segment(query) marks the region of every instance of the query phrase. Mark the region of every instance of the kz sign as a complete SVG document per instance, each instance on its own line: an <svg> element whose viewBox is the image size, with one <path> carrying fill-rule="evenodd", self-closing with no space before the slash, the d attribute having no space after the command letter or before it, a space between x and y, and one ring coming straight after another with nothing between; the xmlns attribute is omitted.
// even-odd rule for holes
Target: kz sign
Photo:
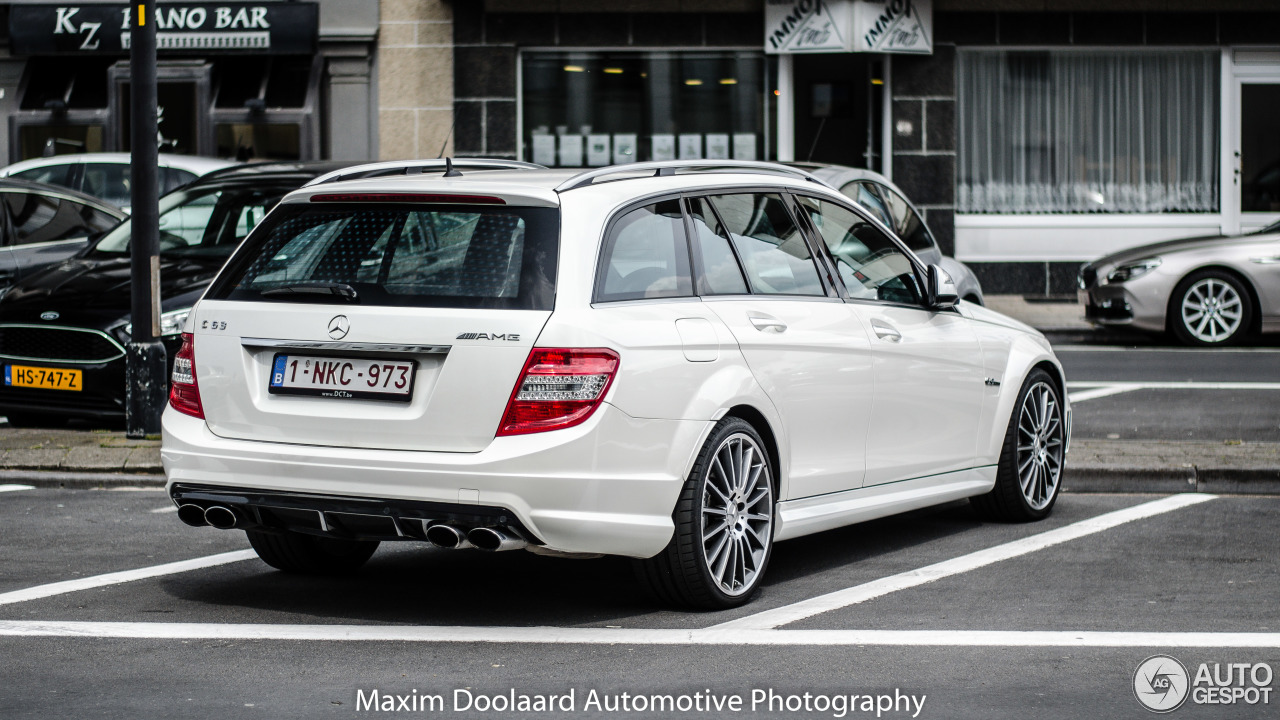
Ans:
<svg viewBox="0 0 1280 720"><path fill-rule="evenodd" d="M174 3L159 5L154 9L158 51L223 52L248 51L276 54L309 54L315 52L318 29L318 6L315 2L263 3L230 2L216 3ZM124 54L128 52L134 7L127 5L66 3L53 5L14 5L10 7L9 27L12 51L16 55L75 54Z"/></svg>
<svg viewBox="0 0 1280 720"><path fill-rule="evenodd" d="M931 54L932 50L932 0L766 0L765 15L765 52L772 54L859 52Z"/></svg>

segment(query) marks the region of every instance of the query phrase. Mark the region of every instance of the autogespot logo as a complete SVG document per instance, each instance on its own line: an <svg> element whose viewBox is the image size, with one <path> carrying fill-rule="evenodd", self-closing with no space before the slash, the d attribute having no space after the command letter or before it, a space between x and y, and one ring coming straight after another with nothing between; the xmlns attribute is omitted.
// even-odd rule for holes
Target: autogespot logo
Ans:
<svg viewBox="0 0 1280 720"><path fill-rule="evenodd" d="M1133 678L1133 690L1138 701L1149 710L1158 713L1168 713L1180 707L1187 700L1190 680L1186 667L1179 660L1167 655L1155 655L1144 660L1135 671Z"/></svg>

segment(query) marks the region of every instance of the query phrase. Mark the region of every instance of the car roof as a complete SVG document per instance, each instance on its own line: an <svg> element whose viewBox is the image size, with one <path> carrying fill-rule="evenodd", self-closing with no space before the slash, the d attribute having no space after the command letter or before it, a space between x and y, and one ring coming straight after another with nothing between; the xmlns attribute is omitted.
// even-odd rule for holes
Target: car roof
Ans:
<svg viewBox="0 0 1280 720"><path fill-rule="evenodd" d="M863 180L869 180L889 187L906 198L906 194L884 175L865 168L856 168L842 165L796 162L787 164L793 167L801 168L810 172L816 177L837 189L848 183Z"/></svg>
<svg viewBox="0 0 1280 720"><path fill-rule="evenodd" d="M184 189L220 184L241 184L252 182L296 181L298 186L321 175L356 164L352 162L336 161L267 161L229 166L207 174L186 185Z"/></svg>
<svg viewBox="0 0 1280 720"><path fill-rule="evenodd" d="M31 169L63 164L88 163L131 164L132 159L130 153L112 152L84 153L59 155L48 157L34 158L14 163L0 170L0 175L4 176ZM158 157L158 166L181 169L200 175L237 164L228 160L195 156L161 153Z"/></svg>
<svg viewBox="0 0 1280 720"><path fill-rule="evenodd" d="M96 197L61 186L53 185L14 178L0 178L0 190L20 190L37 194L71 199L120 218L129 217L122 210Z"/></svg>

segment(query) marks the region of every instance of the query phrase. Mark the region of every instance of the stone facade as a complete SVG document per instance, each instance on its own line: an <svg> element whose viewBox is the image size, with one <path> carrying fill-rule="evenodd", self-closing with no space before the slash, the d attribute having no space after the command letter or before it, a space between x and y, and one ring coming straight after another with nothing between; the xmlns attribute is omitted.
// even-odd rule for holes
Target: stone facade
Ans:
<svg viewBox="0 0 1280 720"><path fill-rule="evenodd" d="M449 135L454 123L454 13L452 5L442 0L380 0L378 59L379 129L378 155L382 160L428 158L454 154L455 139Z"/></svg>

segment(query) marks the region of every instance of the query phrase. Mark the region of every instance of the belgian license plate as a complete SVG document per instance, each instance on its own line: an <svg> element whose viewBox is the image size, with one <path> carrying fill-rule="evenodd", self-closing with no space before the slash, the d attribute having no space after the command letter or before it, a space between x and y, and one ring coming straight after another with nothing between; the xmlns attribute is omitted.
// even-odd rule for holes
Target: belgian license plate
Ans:
<svg viewBox="0 0 1280 720"><path fill-rule="evenodd" d="M277 354L274 358L268 391L274 394L308 395L346 399L377 399L407 402L411 398L416 367L416 361L324 357Z"/></svg>
<svg viewBox="0 0 1280 720"><path fill-rule="evenodd" d="M68 369L46 368L16 365L4 365L4 382L6 386L74 391L82 391L82 370Z"/></svg>

